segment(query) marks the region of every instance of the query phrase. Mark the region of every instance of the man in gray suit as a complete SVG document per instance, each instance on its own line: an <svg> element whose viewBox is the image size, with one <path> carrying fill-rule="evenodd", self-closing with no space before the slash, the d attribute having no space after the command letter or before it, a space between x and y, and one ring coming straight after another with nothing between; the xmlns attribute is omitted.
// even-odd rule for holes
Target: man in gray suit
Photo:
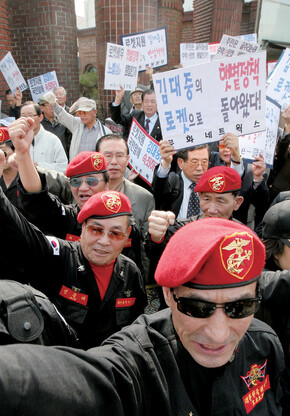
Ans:
<svg viewBox="0 0 290 416"><path fill-rule="evenodd" d="M133 216L143 238L143 240L148 229L148 218L155 206L154 196L148 191L142 187L132 182L124 177L129 159L129 150L126 142L121 135L114 133L102 137L97 143L96 150L104 155L107 163L107 171L109 176L108 189L124 193L129 198L131 203ZM149 266L149 260L146 256L143 244L142 247L142 260L145 271L146 280L148 278Z"/></svg>

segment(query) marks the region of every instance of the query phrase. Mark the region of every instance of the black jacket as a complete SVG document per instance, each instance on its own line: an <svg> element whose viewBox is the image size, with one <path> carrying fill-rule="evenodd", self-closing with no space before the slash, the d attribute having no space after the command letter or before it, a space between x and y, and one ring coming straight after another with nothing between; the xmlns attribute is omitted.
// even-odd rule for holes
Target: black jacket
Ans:
<svg viewBox="0 0 290 416"><path fill-rule="evenodd" d="M71 242L52 237L47 237L38 229L27 221L7 199L0 188L0 225L4 237L0 241L0 261L4 260L14 268L14 263L23 269L9 278L30 284L45 293L57 306L68 322L77 332L83 347L88 348L99 344L107 337L132 321L143 312L146 301L143 279L140 271L130 259L121 254L116 260L112 277L103 301L101 301L97 284L92 269L84 256L79 242ZM7 278L7 274L2 275L2 268L0 274L1 278ZM129 302L125 298L131 298L134 300Z"/></svg>
<svg viewBox="0 0 290 416"><path fill-rule="evenodd" d="M198 365L183 347L173 327L169 308L154 314L140 316L136 322L109 338L101 347L85 352L77 349L27 346L12 346L0 349L0 413L9 416L17 414L30 415L37 415L41 408L41 416L61 415L66 416L91 416L95 415L120 416L151 416L155 415L178 416L247 416L281 416L279 379L283 366L283 355L279 341L272 329L262 322L254 320L241 340L237 351L233 360L222 367L215 369L205 368Z"/></svg>

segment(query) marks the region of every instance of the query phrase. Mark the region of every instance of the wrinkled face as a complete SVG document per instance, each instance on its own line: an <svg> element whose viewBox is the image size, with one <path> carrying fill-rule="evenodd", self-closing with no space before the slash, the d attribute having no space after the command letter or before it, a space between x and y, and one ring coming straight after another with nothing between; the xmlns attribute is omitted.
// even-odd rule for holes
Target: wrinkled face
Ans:
<svg viewBox="0 0 290 416"><path fill-rule="evenodd" d="M183 345L195 361L203 367L214 368L222 366L230 360L240 340L247 330L253 318L253 315L240 319L232 319L226 315L225 311L221 308L217 308L211 316L207 318L194 318L181 313L177 308L177 303L173 300L173 296L169 288L163 288L164 295L167 305L171 308L174 327ZM177 297L190 297L216 303L222 303L251 298L255 298L256 282L243 287L212 290L201 290L188 288L181 286L173 290Z"/></svg>
<svg viewBox="0 0 290 416"><path fill-rule="evenodd" d="M142 92L136 91L138 92L134 92L131 96L130 100L135 107L137 104L137 106L142 104Z"/></svg>
<svg viewBox="0 0 290 416"><path fill-rule="evenodd" d="M111 263L122 251L127 241L127 237L130 233L130 229L128 229L128 215L104 219L99 219L89 218L82 226L81 245L84 255L89 262L95 265L103 265ZM114 240L109 237L109 232L116 233L120 232L124 234L124 238L121 240ZM94 235L94 229L103 230L103 236L98 236Z"/></svg>
<svg viewBox="0 0 290 416"><path fill-rule="evenodd" d="M54 117L54 112L52 106L48 103L41 105L41 109L45 117L49 119L53 119Z"/></svg>
<svg viewBox="0 0 290 416"><path fill-rule="evenodd" d="M66 95L62 89L58 89L54 91L54 93L56 97L58 104L63 107L65 105L66 101Z"/></svg>
<svg viewBox="0 0 290 416"><path fill-rule="evenodd" d="M145 95L142 103L142 107L145 114L148 118L152 117L157 111L157 103L155 95L155 93L151 93L153 94L147 94Z"/></svg>
<svg viewBox="0 0 290 416"><path fill-rule="evenodd" d="M82 180L81 186L77 187L70 186L72 194L80 209L81 209L85 202L93 195L97 193L105 190L106 186L102 173L97 173L99 174L94 174L84 175L79 178ZM97 185L93 186L89 186L85 180L87 178L91 178L91 177L99 179L99 183Z"/></svg>
<svg viewBox="0 0 290 416"><path fill-rule="evenodd" d="M96 121L96 110L92 110L90 111L77 111L76 115L80 118L84 125L89 128L93 127Z"/></svg>
<svg viewBox="0 0 290 416"><path fill-rule="evenodd" d="M6 152L6 155L4 163L3 171L7 171L13 168L7 163L9 156L13 154L14 152L11 148L11 147L4 143L2 144L0 144L0 150Z"/></svg>
<svg viewBox="0 0 290 416"><path fill-rule="evenodd" d="M33 104L28 104L30 105L25 105L25 106L21 108L20 115L22 117L31 117L34 121L33 130L35 136L38 132L40 128L40 124L43 118L43 115L38 115L35 109Z"/></svg>
<svg viewBox="0 0 290 416"><path fill-rule="evenodd" d="M222 140L219 143L219 153L221 158L226 164L230 164L231 158L231 152L230 148L226 147L225 146Z"/></svg>
<svg viewBox="0 0 290 416"><path fill-rule="evenodd" d="M8 103L10 107L14 108L14 107L16 104L16 99L13 94L7 94L6 97Z"/></svg>
<svg viewBox="0 0 290 416"><path fill-rule="evenodd" d="M200 201L200 207L203 213L203 218L212 217L228 219L232 216L233 211L237 210L243 202L243 197L239 196L235 196L231 193L220 193L222 194L215 193L203 192L199 193Z"/></svg>
<svg viewBox="0 0 290 416"><path fill-rule="evenodd" d="M284 246L283 251L281 254L277 254L274 256L279 266L282 270L290 270L290 247L288 247L285 243Z"/></svg>
<svg viewBox="0 0 290 416"><path fill-rule="evenodd" d="M129 155L127 154L127 150L125 142L121 139L109 139L107 140L103 140L100 145L99 151L103 154L106 160L107 164L107 170L110 180L117 180L123 178L129 159Z"/></svg>
<svg viewBox="0 0 290 416"><path fill-rule="evenodd" d="M179 167L183 172L186 177L193 182L198 182L203 173L207 171L208 167L209 160L209 156L207 148L195 149L197 150L188 151L188 157L186 162L180 158L177 159Z"/></svg>

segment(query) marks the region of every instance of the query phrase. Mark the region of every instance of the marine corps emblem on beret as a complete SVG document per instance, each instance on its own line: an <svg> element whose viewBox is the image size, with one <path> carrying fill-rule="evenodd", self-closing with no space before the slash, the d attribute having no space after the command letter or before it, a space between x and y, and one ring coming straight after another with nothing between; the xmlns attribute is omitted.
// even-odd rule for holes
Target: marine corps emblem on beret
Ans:
<svg viewBox="0 0 290 416"><path fill-rule="evenodd" d="M240 233L234 233L230 236L226 236L220 245L220 251L221 259L223 266L228 273L236 277L242 281L248 273L252 267L254 259L254 250L253 237L245 231Z"/></svg>
<svg viewBox="0 0 290 416"><path fill-rule="evenodd" d="M113 192L108 192L101 196L101 198L107 210L108 210L114 213L118 213L121 207L121 200L118 194Z"/></svg>
<svg viewBox="0 0 290 416"><path fill-rule="evenodd" d="M99 153L94 153L91 157L92 165L95 170L99 171L103 169L103 159L101 154Z"/></svg>
<svg viewBox="0 0 290 416"><path fill-rule="evenodd" d="M209 179L208 181L210 186L214 193L215 192L221 192L224 190L226 183L224 175L220 174L219 175L215 175L210 178Z"/></svg>
<svg viewBox="0 0 290 416"><path fill-rule="evenodd" d="M0 143L5 141L5 136L3 132L3 131L0 130Z"/></svg>

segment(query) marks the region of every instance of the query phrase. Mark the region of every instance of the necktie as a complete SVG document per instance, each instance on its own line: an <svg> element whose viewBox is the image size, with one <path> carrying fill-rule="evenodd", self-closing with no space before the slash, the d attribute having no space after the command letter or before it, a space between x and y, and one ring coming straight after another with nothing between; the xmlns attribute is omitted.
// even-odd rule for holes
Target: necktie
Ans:
<svg viewBox="0 0 290 416"><path fill-rule="evenodd" d="M149 133L149 127L150 119L147 118L146 120L145 129L146 132Z"/></svg>
<svg viewBox="0 0 290 416"><path fill-rule="evenodd" d="M187 218L194 215L198 215L200 212L200 208L199 199L198 195L194 192L196 184L197 183L193 183L190 185L191 193L189 200L187 214Z"/></svg>

